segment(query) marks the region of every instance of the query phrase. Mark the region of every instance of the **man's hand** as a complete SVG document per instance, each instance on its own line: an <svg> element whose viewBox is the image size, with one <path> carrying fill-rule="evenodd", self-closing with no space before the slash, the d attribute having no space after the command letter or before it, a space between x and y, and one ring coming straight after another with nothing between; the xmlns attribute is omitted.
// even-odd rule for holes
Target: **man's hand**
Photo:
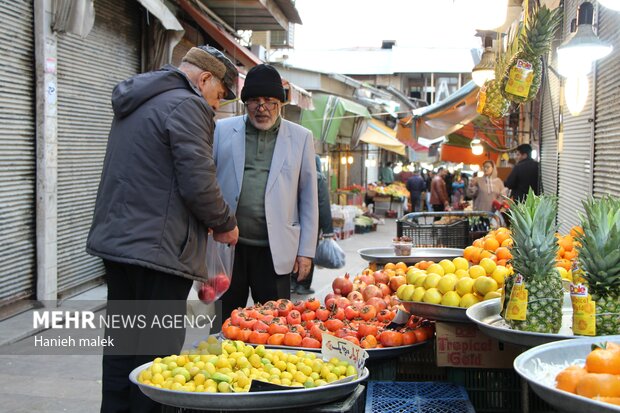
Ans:
<svg viewBox="0 0 620 413"><path fill-rule="evenodd" d="M239 233L237 225L233 230L227 232L221 233L213 233L213 237L215 241L226 244L231 245L236 245L238 238Z"/></svg>
<svg viewBox="0 0 620 413"><path fill-rule="evenodd" d="M309 274L311 268L312 260L311 258L301 256L297 256L296 259L293 270L293 273L298 273L297 281L299 282L307 278Z"/></svg>

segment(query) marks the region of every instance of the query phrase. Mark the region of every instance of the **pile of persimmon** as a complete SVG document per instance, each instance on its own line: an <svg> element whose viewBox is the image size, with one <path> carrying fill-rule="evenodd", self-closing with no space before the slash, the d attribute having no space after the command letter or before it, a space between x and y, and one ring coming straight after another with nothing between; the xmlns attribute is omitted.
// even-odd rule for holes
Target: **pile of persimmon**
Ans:
<svg viewBox="0 0 620 413"><path fill-rule="evenodd" d="M620 345L616 343L608 342L592 346L592 350L585 359L585 366L571 365L559 373L556 377L556 388L582 396L603 402L620 405Z"/></svg>
<svg viewBox="0 0 620 413"><path fill-rule="evenodd" d="M504 227L500 227L487 233L484 237L479 238L473 241L472 245L465 248L463 255L468 261L475 265L479 263L484 258L489 258L496 262L497 265L507 266L508 262L512 257L510 250L513 242L511 237L511 233L509 229Z"/></svg>
<svg viewBox="0 0 620 413"><path fill-rule="evenodd" d="M385 328L394 318L396 312L385 308L379 310L373 305L350 301L343 296L330 303L329 308L322 306L317 299L300 300L294 303L286 298L247 308L233 310L230 317L223 323L222 332L225 337L232 340L239 340L252 344L281 345L294 347L317 348L321 347L323 333L327 333L350 341L365 348L376 348L408 345L427 340L433 336L433 324L423 319L411 317L406 325L394 330Z"/></svg>

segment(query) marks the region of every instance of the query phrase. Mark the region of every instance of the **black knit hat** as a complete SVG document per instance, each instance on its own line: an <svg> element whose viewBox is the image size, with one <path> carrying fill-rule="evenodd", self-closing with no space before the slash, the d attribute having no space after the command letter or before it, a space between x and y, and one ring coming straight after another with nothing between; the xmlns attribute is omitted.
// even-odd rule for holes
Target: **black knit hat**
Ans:
<svg viewBox="0 0 620 413"><path fill-rule="evenodd" d="M285 92L282 86L282 81L278 72L273 66L265 64L260 64L249 70L246 76L244 85L241 94L241 100L244 102L251 98L262 97L273 97L278 99L284 103L286 99Z"/></svg>

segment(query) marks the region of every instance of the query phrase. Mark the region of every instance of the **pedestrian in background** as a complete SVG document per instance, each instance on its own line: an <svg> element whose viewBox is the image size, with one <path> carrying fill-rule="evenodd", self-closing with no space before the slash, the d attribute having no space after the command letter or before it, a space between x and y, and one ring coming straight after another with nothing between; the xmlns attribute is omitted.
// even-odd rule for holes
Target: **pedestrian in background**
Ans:
<svg viewBox="0 0 620 413"><path fill-rule="evenodd" d="M504 185L501 179L497 177L497 172L494 161L488 160L483 163L483 177L475 177L471 179L467 191L468 195L473 199L473 209L476 211L493 211L493 201L497 200L500 201L505 190Z"/></svg>
<svg viewBox="0 0 620 413"><path fill-rule="evenodd" d="M328 186L326 177L322 171L320 157L316 155L317 188L318 194L318 205L319 233L318 239L325 238L333 238L334 234L331 211L331 205ZM313 262L307 278L299 282L292 275L291 280L291 291L301 295L315 294L315 290L311 288L315 266Z"/></svg>
<svg viewBox="0 0 620 413"><path fill-rule="evenodd" d="M517 147L517 163L504 183L507 188L511 189L511 196L514 201L523 201L531 187L535 194L540 194L539 181L539 164L531 158L532 148L529 144L522 144Z"/></svg>
<svg viewBox="0 0 620 413"><path fill-rule="evenodd" d="M461 205L464 199L465 189L465 183L460 172L457 171L454 176L451 187L452 209L462 209Z"/></svg>
<svg viewBox="0 0 620 413"><path fill-rule="evenodd" d="M245 307L250 290L255 303L290 297L291 272L300 283L308 276L316 249L318 229L318 200L314 142L311 131L281 118L281 109L286 99L280 75L273 66L262 64L254 67L247 74L241 96L247 115L218 120L215 133L214 155L217 167L217 178L226 200L234 211L239 227L239 242L236 248L231 286L221 299L224 318L238 307Z"/></svg>
<svg viewBox="0 0 620 413"><path fill-rule="evenodd" d="M444 167L440 167L437 172L431 183L431 193L430 202L432 206L432 210L435 212L440 212L449 209L449 199L446 184L443 178L447 175L447 171ZM434 220L436 221L440 219L440 217L435 217Z"/></svg>
<svg viewBox="0 0 620 413"><path fill-rule="evenodd" d="M135 76L118 84L111 95L114 117L108 139L102 174L86 249L88 253L103 258L108 298L107 317L163 314L185 316L187 296L194 280L207 280L206 257L207 232L211 230L216 241L231 244L237 243L238 231L234 215L223 198L216 181L212 150L215 111L221 99L234 99L233 87L239 74L232 62L216 49L208 46L193 47L184 57L178 69L168 65L160 70ZM106 328L106 336L117 337L115 348L104 348L101 412L158 412L161 406L147 397L128 380L129 373L136 367L157 357L180 353L185 337L185 328L156 329L126 329Z"/></svg>
<svg viewBox="0 0 620 413"><path fill-rule="evenodd" d="M418 212L421 210L422 194L426 188L426 184L423 179L417 171L415 171L412 176L408 179L406 183L406 187L410 194L411 208L411 212Z"/></svg>

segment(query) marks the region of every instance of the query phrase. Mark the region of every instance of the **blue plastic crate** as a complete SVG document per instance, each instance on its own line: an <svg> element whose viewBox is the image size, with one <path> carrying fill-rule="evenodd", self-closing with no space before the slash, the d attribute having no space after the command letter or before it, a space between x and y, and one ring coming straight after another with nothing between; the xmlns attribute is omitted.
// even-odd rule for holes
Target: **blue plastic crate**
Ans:
<svg viewBox="0 0 620 413"><path fill-rule="evenodd" d="M395 413L399 412L408 413L476 413L468 398L466 390L461 386L452 383L436 382L402 382L370 381L368 384L365 411L369 413Z"/></svg>

